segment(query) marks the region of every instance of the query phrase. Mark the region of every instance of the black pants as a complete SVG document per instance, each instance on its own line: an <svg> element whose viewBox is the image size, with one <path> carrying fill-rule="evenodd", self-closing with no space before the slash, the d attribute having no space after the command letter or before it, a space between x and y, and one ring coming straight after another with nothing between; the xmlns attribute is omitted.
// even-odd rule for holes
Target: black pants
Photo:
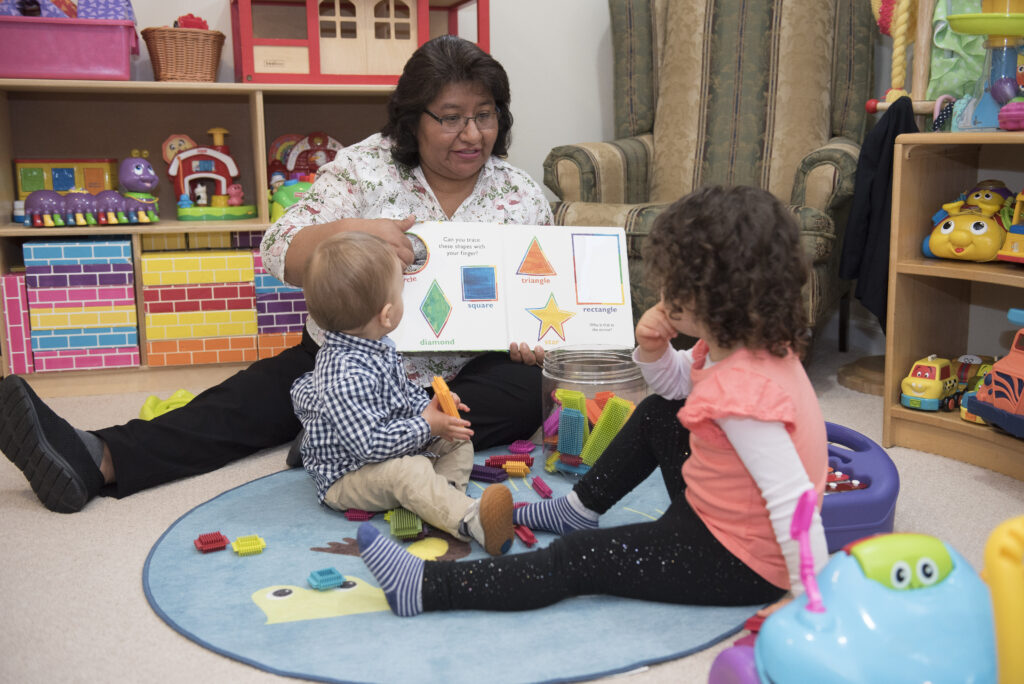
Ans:
<svg viewBox="0 0 1024 684"><path fill-rule="evenodd" d="M100 493L120 498L165 482L211 471L256 452L292 441L302 427L293 410L289 391L294 380L313 368L318 345L304 331L301 343L271 358L260 360L201 394L184 406L148 421L135 419L126 424L94 431L110 448L117 479ZM492 352L474 358L448 386L473 410L466 417L472 422L474 447L481 449L531 436L541 422L541 368L512 362L505 352Z"/></svg>
<svg viewBox="0 0 1024 684"><path fill-rule="evenodd" d="M689 434L675 418L683 402L652 396L643 401L595 465L573 488L583 504L601 514L660 467L672 503L658 521L569 533L537 551L467 562L429 562L424 566L423 605L425 611L460 609L523 610L546 606L574 595L601 594L679 604L706 605L745 605L774 602L786 592L763 579L721 545L686 502L681 467L689 453Z"/></svg>

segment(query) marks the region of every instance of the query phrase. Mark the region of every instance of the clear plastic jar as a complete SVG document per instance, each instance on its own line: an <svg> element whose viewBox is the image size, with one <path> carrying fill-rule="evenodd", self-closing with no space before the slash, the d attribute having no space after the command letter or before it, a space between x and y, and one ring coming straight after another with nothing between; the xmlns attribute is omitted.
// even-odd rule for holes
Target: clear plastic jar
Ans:
<svg viewBox="0 0 1024 684"><path fill-rule="evenodd" d="M588 400L595 400L598 392L608 391L637 405L648 393L648 388L639 368L632 359L632 350L598 346L579 346L567 345L547 351L544 357L542 388L542 403L545 422L544 456L548 456L557 446L557 416L553 417L559 405L555 400L555 389L564 389L581 391ZM551 431L553 425L556 431Z"/></svg>

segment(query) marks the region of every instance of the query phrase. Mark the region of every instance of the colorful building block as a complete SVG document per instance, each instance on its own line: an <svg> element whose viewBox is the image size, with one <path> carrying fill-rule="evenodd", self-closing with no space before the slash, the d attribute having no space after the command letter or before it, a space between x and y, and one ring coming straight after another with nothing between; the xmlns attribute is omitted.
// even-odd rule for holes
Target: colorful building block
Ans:
<svg viewBox="0 0 1024 684"><path fill-rule="evenodd" d="M556 472L556 465L559 460L561 454L556 450L550 453L546 459L544 469L547 472L552 473Z"/></svg>
<svg viewBox="0 0 1024 684"><path fill-rule="evenodd" d="M34 371L33 359L31 347L31 335L25 273L12 273L0 277L0 294L2 298L4 317L4 334L8 356L7 365L10 372L14 374L30 373Z"/></svg>
<svg viewBox="0 0 1024 684"><path fill-rule="evenodd" d="M635 407L634 403L619 397L609 398L580 454L583 462L592 467L612 440L618 433L631 415Z"/></svg>
<svg viewBox="0 0 1024 684"><path fill-rule="evenodd" d="M552 498L552 489L538 476L534 476L531 481L531 486L541 498Z"/></svg>
<svg viewBox="0 0 1024 684"><path fill-rule="evenodd" d="M576 410L581 416L585 418L587 414L586 397L582 392L575 390L571 390L564 388L559 388L555 390L555 397L561 405L563 410L568 409ZM585 419L582 424L583 429L581 445L585 442L589 435L589 427L588 423ZM561 430L561 416L558 429Z"/></svg>
<svg viewBox="0 0 1024 684"><path fill-rule="evenodd" d="M508 474L503 468L474 464L471 471L470 479L485 482L499 482L508 479Z"/></svg>
<svg viewBox="0 0 1024 684"><path fill-rule="evenodd" d="M529 454L537 447L531 440L516 440L508 448L511 453L516 454Z"/></svg>
<svg viewBox="0 0 1024 684"><path fill-rule="evenodd" d="M510 476L525 477L530 473L530 467L525 464L526 463L515 461L507 461L501 466Z"/></svg>
<svg viewBox="0 0 1024 684"><path fill-rule="evenodd" d="M508 454L504 455L496 455L488 457L485 462L485 466L497 467L501 467L508 462L518 462L523 463L530 467L533 467L534 458L528 454Z"/></svg>
<svg viewBox="0 0 1024 684"><path fill-rule="evenodd" d="M563 406L560 416L558 432L558 450L564 454L578 455L582 451L586 437L586 419L580 410Z"/></svg>
<svg viewBox="0 0 1024 684"><path fill-rule="evenodd" d="M375 513L359 509L354 509L350 508L344 512L344 516L351 521L366 521L371 519L375 514Z"/></svg>
<svg viewBox="0 0 1024 684"><path fill-rule="evenodd" d="M208 553L225 549L230 540L219 531L215 532L201 534L194 540L194 544L197 549L203 553Z"/></svg>
<svg viewBox="0 0 1024 684"><path fill-rule="evenodd" d="M404 508L399 507L388 511L385 515L385 519L389 522L391 535L401 539L408 539L420 536L423 532L423 523L419 516Z"/></svg>
<svg viewBox="0 0 1024 684"><path fill-rule="evenodd" d="M578 466L583 464L581 457L569 454L560 453L558 461L572 466Z"/></svg>
<svg viewBox="0 0 1024 684"><path fill-rule="evenodd" d="M246 535L235 539L231 546L238 556L243 556L261 554L267 545L264 539L256 535Z"/></svg>
<svg viewBox="0 0 1024 684"><path fill-rule="evenodd" d="M558 423L560 416L561 407L556 406L544 421L542 427L546 442L548 437L555 436L557 435Z"/></svg>
<svg viewBox="0 0 1024 684"><path fill-rule="evenodd" d="M308 577L308 582L311 587L319 591L323 591L340 586L345 583L346 579L337 569L333 567L312 571Z"/></svg>
<svg viewBox="0 0 1024 684"><path fill-rule="evenodd" d="M440 406L444 412L448 415L456 418L460 418L454 399L446 383L442 377L438 376L434 376L432 383L435 395L438 397Z"/></svg>
<svg viewBox="0 0 1024 684"><path fill-rule="evenodd" d="M527 547L531 547L537 543L537 538L531 530L525 526L517 524L514 527L514 532Z"/></svg>
<svg viewBox="0 0 1024 684"><path fill-rule="evenodd" d="M574 475L582 475L589 471L590 467L583 464L575 466L559 461L555 463L555 469L558 471L568 473Z"/></svg>

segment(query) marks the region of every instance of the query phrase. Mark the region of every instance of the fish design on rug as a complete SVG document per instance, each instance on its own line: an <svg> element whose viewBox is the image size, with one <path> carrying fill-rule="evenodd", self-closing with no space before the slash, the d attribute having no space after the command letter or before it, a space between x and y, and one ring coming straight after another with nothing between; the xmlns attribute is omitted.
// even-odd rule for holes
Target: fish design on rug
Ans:
<svg viewBox="0 0 1024 684"><path fill-rule="evenodd" d="M340 587L322 591L291 585L276 585L257 590L251 596L254 603L262 609L267 618L266 624L300 621L390 610L382 591L358 577L346 575L346 580ZM453 560L464 557L470 553L470 545L442 532L430 529L426 536L409 544L407 550L412 554L424 560ZM359 557L358 545L355 539L345 537L342 542L327 542L325 547L311 547L312 551Z"/></svg>
<svg viewBox="0 0 1024 684"><path fill-rule="evenodd" d="M301 621L390 610L383 591L356 577L346 574L346 580L341 586L323 591L291 585L275 585L258 590L251 595L252 600L263 611L267 618L266 624Z"/></svg>

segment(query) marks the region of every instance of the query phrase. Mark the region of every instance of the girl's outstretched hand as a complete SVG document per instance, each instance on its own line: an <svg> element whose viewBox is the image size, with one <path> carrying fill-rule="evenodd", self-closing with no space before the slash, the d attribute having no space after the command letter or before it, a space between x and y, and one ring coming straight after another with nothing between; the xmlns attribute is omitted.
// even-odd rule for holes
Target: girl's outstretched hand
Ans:
<svg viewBox="0 0 1024 684"><path fill-rule="evenodd" d="M441 409L439 397L435 394L421 416L430 424L431 435L441 437L450 441L469 440L474 433L470 428L471 423L467 420L450 416ZM460 401L456 394L452 392L452 398L460 412L469 412L469 407Z"/></svg>
<svg viewBox="0 0 1024 684"><path fill-rule="evenodd" d="M672 339L679 334L669 319L668 314L662 302L660 302L644 312L638 321L635 333L638 348L637 355L637 360L641 362L651 362L659 360L669 346Z"/></svg>

